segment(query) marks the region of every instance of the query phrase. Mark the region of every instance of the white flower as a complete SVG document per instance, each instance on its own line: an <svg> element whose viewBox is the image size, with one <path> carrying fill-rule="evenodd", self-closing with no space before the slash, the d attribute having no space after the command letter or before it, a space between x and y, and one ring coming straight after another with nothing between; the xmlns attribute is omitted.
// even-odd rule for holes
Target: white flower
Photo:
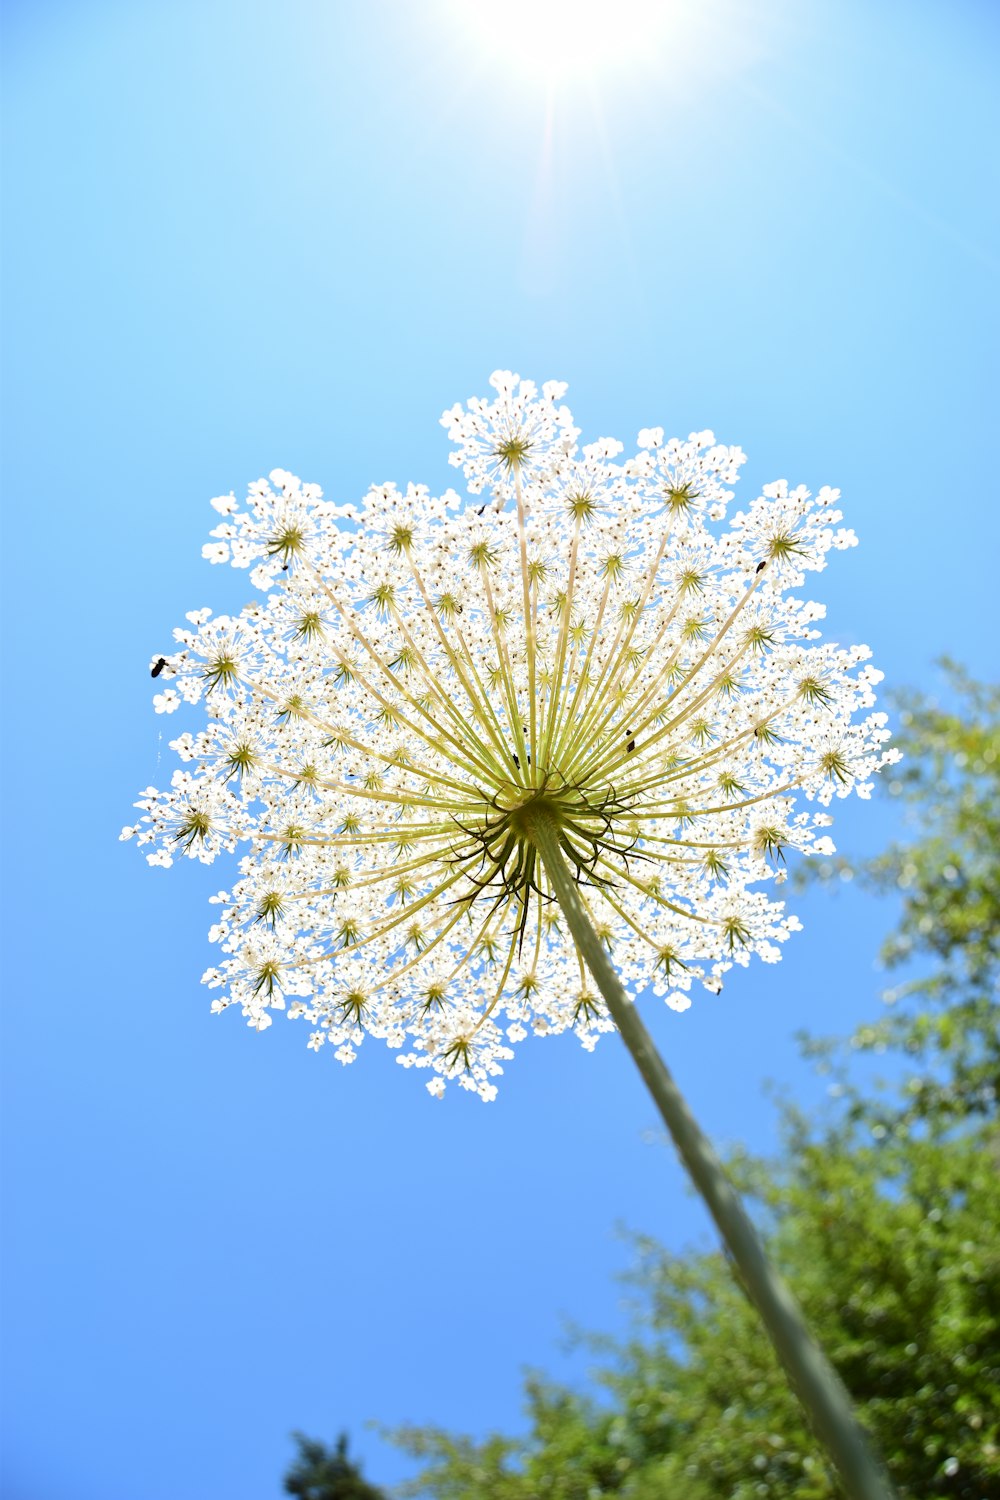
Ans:
<svg viewBox="0 0 1000 1500"><path fill-rule="evenodd" d="M648 987L674 1011L686 1010L698 985L717 993L731 967L775 960L798 921L766 893L793 853L831 854L826 807L835 795L869 794L873 773L892 759L866 648L842 649L819 640L822 607L792 593L846 541L837 490L771 485L723 527L744 454L705 431L665 441L662 428L643 428L635 454L604 438L579 451L563 388L497 372L494 399L452 408L443 418L474 497L491 484L497 504L379 483L356 505L335 505L282 469L251 485L245 506L223 496L211 503L225 517L205 555L245 569L266 595L234 618L191 611L169 664L174 686L153 698L158 713L204 702L208 725L172 742L185 765L165 793L147 788L132 835L163 866L181 854L206 862L241 847L240 870L211 930L220 958L206 976L217 1011L237 1003L251 1027L264 1028L277 1008L308 1022L309 1047L350 1063L370 1035L397 1051L401 1066L428 1072L433 1096L451 1080L489 1100L514 1043L571 1029L587 1049L614 1026L581 961L528 832L529 808L553 820L590 918L633 996Z"/></svg>
<svg viewBox="0 0 1000 1500"><path fill-rule="evenodd" d="M513 494L513 475L532 471L538 476L557 472L562 461L572 455L578 430L572 424L572 416L567 407L554 404L567 390L562 382L546 382L540 401L534 383L508 371L495 371L489 381L498 394L492 403L477 398L469 401L465 410L458 403L440 418L458 450L450 456L450 463L463 468L472 493L479 493L488 482L496 480L496 493L501 500Z"/></svg>

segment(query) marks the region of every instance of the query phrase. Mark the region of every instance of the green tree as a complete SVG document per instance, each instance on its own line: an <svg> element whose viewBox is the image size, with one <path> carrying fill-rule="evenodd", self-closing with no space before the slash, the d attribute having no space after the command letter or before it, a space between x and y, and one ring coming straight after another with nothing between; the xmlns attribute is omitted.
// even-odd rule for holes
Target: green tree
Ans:
<svg viewBox="0 0 1000 1500"><path fill-rule="evenodd" d="M346 1434L340 1434L333 1449L298 1432L292 1435L299 1449L297 1458L285 1473L283 1486L286 1493L307 1500L386 1500L384 1491L369 1484L362 1476L360 1467L347 1457L348 1440Z"/></svg>
<svg viewBox="0 0 1000 1500"><path fill-rule="evenodd" d="M816 1119L784 1106L782 1152L775 1162L738 1155L728 1164L739 1186L752 1198L771 1250L876 1438L904 1500L1000 1500L1000 1118L996 1090L1000 1067L1000 695L946 663L951 707L911 694L902 706L900 742L906 756L887 790L907 804L911 835L869 862L839 865L839 872L901 897L900 918L884 949L885 961L902 976L886 1016L840 1044L808 1042L808 1050L839 1075L840 1104ZM449 1500L475 1495L494 1500L583 1500L614 1494L638 1500L831 1500L840 1495L732 1269L721 1253L669 1253L651 1241L637 1240L634 1336L588 1341L598 1362L592 1395L534 1378L526 1385L528 1435L475 1441L437 1429L404 1429L394 1435L423 1465L409 1492ZM890 1084L867 1090L852 1084L846 1058L890 1049L904 1060Z"/></svg>
<svg viewBox="0 0 1000 1500"><path fill-rule="evenodd" d="M946 659L942 662L951 701L946 707L912 692L901 700L899 743L905 756L888 781L888 794L905 802L913 837L895 842L880 856L858 865L842 860L818 869L822 878L855 877L874 890L902 896L902 915L881 949L886 966L906 976L884 996L892 1013L854 1034L850 1046L867 1052L893 1049L909 1059L910 1069L900 1111L908 1121L927 1118L960 1120L973 1114L996 1119L1000 1058L1000 1027L997 1023L997 1001L1000 990L1000 687L975 683L958 665ZM829 1054L832 1049L825 1043L809 1043L810 1051Z"/></svg>

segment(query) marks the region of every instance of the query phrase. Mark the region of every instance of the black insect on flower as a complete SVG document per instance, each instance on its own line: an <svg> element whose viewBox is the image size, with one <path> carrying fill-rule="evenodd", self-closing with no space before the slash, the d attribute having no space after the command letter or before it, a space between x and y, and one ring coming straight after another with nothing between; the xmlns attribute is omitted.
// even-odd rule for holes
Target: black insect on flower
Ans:
<svg viewBox="0 0 1000 1500"><path fill-rule="evenodd" d="M155 679L159 676L166 664L166 658L160 656L151 669L151 677Z"/></svg>

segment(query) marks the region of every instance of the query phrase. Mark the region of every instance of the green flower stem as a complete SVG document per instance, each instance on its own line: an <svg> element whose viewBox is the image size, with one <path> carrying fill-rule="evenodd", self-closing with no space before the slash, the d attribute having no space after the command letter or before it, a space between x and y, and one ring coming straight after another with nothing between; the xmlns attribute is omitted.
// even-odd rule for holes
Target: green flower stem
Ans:
<svg viewBox="0 0 1000 1500"><path fill-rule="evenodd" d="M832 1460L850 1500L895 1500L895 1493L854 1413L844 1385L812 1337L794 1297L767 1258L762 1243L709 1140L700 1129L632 1003L628 999L607 952L593 928L560 845L558 826L543 807L524 809L525 830L536 847L574 939L649 1090L687 1170L707 1206L819 1440Z"/></svg>

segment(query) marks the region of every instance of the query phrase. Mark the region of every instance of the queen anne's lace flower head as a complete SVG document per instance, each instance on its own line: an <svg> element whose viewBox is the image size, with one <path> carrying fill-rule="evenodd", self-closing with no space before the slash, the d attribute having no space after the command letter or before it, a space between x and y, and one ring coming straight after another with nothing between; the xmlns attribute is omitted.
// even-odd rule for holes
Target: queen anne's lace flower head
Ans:
<svg viewBox="0 0 1000 1500"><path fill-rule="evenodd" d="M435 1095L451 1079L489 1099L514 1041L573 1029L587 1048L613 1025L585 970L530 838L530 808L552 820L592 921L632 994L649 986L674 1010L686 1009L696 984L718 993L726 971L756 955L772 963L797 922L765 888L784 879L785 853L830 854L827 806L854 791L867 797L875 770L892 759L866 647L845 649L819 641L822 608L790 593L856 537L839 526L838 492L774 484L723 525L744 454L704 432L665 442L662 429L643 429L633 457L610 439L579 449L561 384L534 385L498 371L494 399L455 407L442 417L475 500L380 484L355 505L335 505L282 469L251 486L244 506L224 496L206 557L244 567L267 597L232 618L195 610L158 672L157 713L204 700L208 726L172 742L183 763L166 792L146 789L134 835L155 865L246 849L211 934L222 956L205 981L260 1030L278 1009L310 1023L310 1047L352 1062L367 1034L385 1040L404 1066L428 1070Z"/></svg>

